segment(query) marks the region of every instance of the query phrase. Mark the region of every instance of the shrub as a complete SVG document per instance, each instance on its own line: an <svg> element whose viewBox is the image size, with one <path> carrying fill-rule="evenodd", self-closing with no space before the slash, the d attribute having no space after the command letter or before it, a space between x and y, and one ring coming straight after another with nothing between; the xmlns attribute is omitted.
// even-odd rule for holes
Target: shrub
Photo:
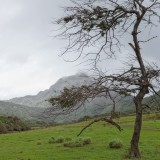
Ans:
<svg viewBox="0 0 160 160"><path fill-rule="evenodd" d="M66 147L83 147L85 145L91 144L91 139L89 138L80 138L73 140L71 140L73 139L69 137L63 138L65 137L59 137L57 138L51 137L48 142L48 143L52 144L57 143L65 143L63 144L65 148Z"/></svg>
<svg viewBox="0 0 160 160"><path fill-rule="evenodd" d="M66 147L71 147L71 148L75 146L73 141L69 141L71 142L67 142L63 144L65 148Z"/></svg>
<svg viewBox="0 0 160 160"><path fill-rule="evenodd" d="M63 137L59 137L54 141L57 143L63 143L65 140L65 138Z"/></svg>
<svg viewBox="0 0 160 160"><path fill-rule="evenodd" d="M0 133L7 133L7 129L5 125L5 124L0 121Z"/></svg>
<svg viewBox="0 0 160 160"><path fill-rule="evenodd" d="M52 144L55 143L55 138L53 137L51 137L48 142L48 143Z"/></svg>
<svg viewBox="0 0 160 160"><path fill-rule="evenodd" d="M123 145L121 140L119 139L115 139L109 142L109 148L116 148L117 149L122 148Z"/></svg>
<svg viewBox="0 0 160 160"><path fill-rule="evenodd" d="M84 146L83 139L79 138L80 139L75 140L75 147L80 147Z"/></svg>
<svg viewBox="0 0 160 160"><path fill-rule="evenodd" d="M91 144L91 139L89 138L83 138L85 139L81 138L79 138L73 141L71 141L64 143L64 147L83 147L85 145Z"/></svg>
<svg viewBox="0 0 160 160"><path fill-rule="evenodd" d="M84 145L83 142L84 141L77 140L76 141L72 141L64 143L64 147L72 147L70 148L75 147L82 147Z"/></svg>
<svg viewBox="0 0 160 160"><path fill-rule="evenodd" d="M64 137L59 137L57 138L51 137L48 142L49 143L51 144L56 143L62 143L66 140L65 139Z"/></svg>
<svg viewBox="0 0 160 160"><path fill-rule="evenodd" d="M16 117L8 116L10 117L0 116L0 133L4 133L16 131L22 131L29 130L30 128L27 123L23 121L17 117L15 116Z"/></svg>

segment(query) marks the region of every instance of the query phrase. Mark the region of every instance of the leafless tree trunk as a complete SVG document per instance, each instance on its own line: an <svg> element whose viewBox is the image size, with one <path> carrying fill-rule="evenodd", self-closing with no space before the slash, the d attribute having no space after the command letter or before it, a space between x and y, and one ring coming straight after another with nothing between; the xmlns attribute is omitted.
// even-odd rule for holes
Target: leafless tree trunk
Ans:
<svg viewBox="0 0 160 160"><path fill-rule="evenodd" d="M129 43L131 44L130 45L133 49L136 55L137 60L141 69L142 78L141 83L141 88L138 94L135 96L134 101L136 109L136 116L134 130L131 142L131 146L130 157L140 157L140 153L138 145L140 137L141 128L142 124L142 111L143 113L142 102L143 100L145 95L148 93L149 93L149 83L148 78L146 72L146 71L143 60L141 56L141 53L138 38L138 29L141 22L147 10L145 7L142 11L141 16L138 12L136 15L137 17L136 22L134 26L133 33L132 31L133 40L134 44Z"/></svg>
<svg viewBox="0 0 160 160"><path fill-rule="evenodd" d="M134 101L136 108L136 116L134 130L131 142L130 156L131 158L135 157L139 158L137 157L140 157L141 154L140 153L138 144L139 144L140 135L142 123L142 101L144 97L145 93L145 90L143 91L137 95L134 99Z"/></svg>

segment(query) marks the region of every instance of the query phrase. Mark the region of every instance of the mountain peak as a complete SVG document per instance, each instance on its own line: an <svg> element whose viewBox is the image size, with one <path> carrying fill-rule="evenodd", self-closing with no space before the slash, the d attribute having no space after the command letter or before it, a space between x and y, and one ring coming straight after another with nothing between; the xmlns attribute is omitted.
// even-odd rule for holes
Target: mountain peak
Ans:
<svg viewBox="0 0 160 160"><path fill-rule="evenodd" d="M81 72L74 75L64 77L60 78L57 82L50 87L50 88L43 91L41 91L36 95L32 96L28 96L10 99L9 102L13 102L14 103L31 107L41 107L43 108L50 107L50 104L45 100L47 100L52 97L55 96L59 95L64 88L64 87L68 87L69 88L73 86L77 86L77 87L85 84L89 84L93 83L93 78L84 73Z"/></svg>

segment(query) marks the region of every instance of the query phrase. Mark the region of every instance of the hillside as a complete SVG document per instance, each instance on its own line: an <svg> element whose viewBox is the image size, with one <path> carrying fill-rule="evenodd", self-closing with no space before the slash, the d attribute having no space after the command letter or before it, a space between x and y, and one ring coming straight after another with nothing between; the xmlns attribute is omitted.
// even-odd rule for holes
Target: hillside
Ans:
<svg viewBox="0 0 160 160"><path fill-rule="evenodd" d="M14 98L9 100L9 102L11 102L22 105L33 107L39 107L46 108L52 106L45 100L47 100L53 96L59 95L60 93L64 88L64 87L79 86L86 84L90 84L93 83L93 78L88 76L85 74L75 74L77 75L67 76L69 77L64 77L60 79L48 89L44 90L45 91L40 91L37 95L31 96L30 95L23 97Z"/></svg>
<svg viewBox="0 0 160 160"><path fill-rule="evenodd" d="M11 134L3 135L0 136L1 147L0 148L0 160L62 160L122 160L129 160L124 156L128 154L128 149L130 145L130 140L133 132L134 118L133 116L129 117L125 117L118 120L119 123L124 130L120 133L116 128L104 122L96 123L85 131L79 138L90 138L92 143L88 145L80 147L64 147L64 143L48 143L51 137L57 138L59 137L64 138L68 138L77 139L77 135L83 127L87 125L90 121L79 123L67 125L62 125L60 126L41 129ZM146 115L143 122L142 131L140 142L140 148L142 155L142 160L159 160L160 154L159 144L159 140L160 120L148 120ZM108 143L115 139L120 139L123 143L123 147L119 149L112 149L108 147Z"/></svg>
<svg viewBox="0 0 160 160"><path fill-rule="evenodd" d="M94 78L89 76L85 74L75 74L77 75L67 76L69 77L64 77L60 79L48 89L45 90L40 92L36 95L32 96L29 95L24 97L19 97L11 99L7 101L0 101L0 113L3 115L13 116L17 116L24 119L39 121L50 122L55 122L62 123L68 121L68 122L77 120L82 118L85 116L90 116L90 117L104 114L110 112L112 108L112 101L103 97L96 97L93 101L89 100L81 107L77 110L73 112L66 115L61 115L56 117L56 118L53 116L48 114L48 110L50 110L51 105L47 100L53 96L55 96L59 95L64 88L65 87L79 86L84 85L91 84L94 82ZM123 113L134 112L133 98L132 96L128 96L124 98L117 96L116 101L116 111ZM149 104L155 108L155 106L160 106L160 99L158 96L154 95L153 96L147 97L144 101ZM116 96L114 92L112 92L112 96Z"/></svg>
<svg viewBox="0 0 160 160"><path fill-rule="evenodd" d="M53 85L48 89L44 91L39 92L37 95L33 96L28 96L16 98L14 98L8 101L19 105L22 105L34 108L36 107L41 109L48 110L48 108L53 107L45 100L47 100L52 97L55 96L59 95L64 88L65 87L79 86L84 85L91 84L95 81L94 80L93 78L85 74L77 74L70 76L61 78ZM67 115L59 116L55 119L54 120L54 121L59 122L70 121L77 120L85 116L92 116L104 114L110 112L112 108L112 103L110 99L107 99L103 97L97 97L92 101L90 100L77 110ZM122 99L119 97L116 98L117 103L116 110L120 112L133 111L133 108L130 109L130 105L132 102L132 97L129 97L129 96ZM52 116L46 116L45 120L52 121ZM116 93L112 93L114 97L114 95Z"/></svg>
<svg viewBox="0 0 160 160"><path fill-rule="evenodd" d="M17 104L10 102L0 101L0 113L1 115L12 116L16 116L22 119L29 120L37 120L39 119L39 115L41 115L44 111L44 109L35 107L30 107L22 105Z"/></svg>
<svg viewBox="0 0 160 160"><path fill-rule="evenodd" d="M27 123L28 122L25 122L21 120L17 117L13 116L15 117L10 116L6 117L4 116L0 116L0 134L2 134L10 132L19 131L23 131L31 129Z"/></svg>

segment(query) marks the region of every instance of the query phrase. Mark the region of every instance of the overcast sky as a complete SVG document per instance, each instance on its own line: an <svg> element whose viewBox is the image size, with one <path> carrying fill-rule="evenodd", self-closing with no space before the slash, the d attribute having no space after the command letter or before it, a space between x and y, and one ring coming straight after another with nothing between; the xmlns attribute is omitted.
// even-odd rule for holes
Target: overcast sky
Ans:
<svg viewBox="0 0 160 160"><path fill-rule="evenodd" d="M58 56L60 54L63 47L62 41L52 38L55 33L54 29L54 25L51 23L54 19L63 15L63 11L61 7L69 4L69 0L0 0L0 100L7 99L14 97L23 96L28 94L31 95L37 94L39 91L44 90L48 88L53 84L61 77L71 75L83 70L84 66L77 66L77 63L68 63ZM153 41L155 46L151 47L147 45L145 50L145 57L148 59L160 59L160 37ZM160 26L154 32L160 36Z"/></svg>

